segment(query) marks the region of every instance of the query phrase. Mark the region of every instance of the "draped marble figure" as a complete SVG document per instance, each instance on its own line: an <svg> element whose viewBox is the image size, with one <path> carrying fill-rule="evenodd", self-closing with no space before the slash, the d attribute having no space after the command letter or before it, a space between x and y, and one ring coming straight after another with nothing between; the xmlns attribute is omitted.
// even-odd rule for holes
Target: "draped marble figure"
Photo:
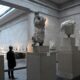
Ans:
<svg viewBox="0 0 80 80"><path fill-rule="evenodd" d="M32 36L33 45L37 45L35 44L39 43L39 46L43 46L45 34L45 23L46 19L44 17L40 16L39 17L39 12L35 12L35 16L34 21L35 31L33 37Z"/></svg>

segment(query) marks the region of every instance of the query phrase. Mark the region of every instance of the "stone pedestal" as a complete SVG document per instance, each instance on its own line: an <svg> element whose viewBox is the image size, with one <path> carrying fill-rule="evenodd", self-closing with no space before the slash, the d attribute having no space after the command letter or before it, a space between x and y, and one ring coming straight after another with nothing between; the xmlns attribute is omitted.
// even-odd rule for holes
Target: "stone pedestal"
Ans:
<svg viewBox="0 0 80 80"><path fill-rule="evenodd" d="M45 53L49 52L49 47L47 46L34 46L33 49L33 53Z"/></svg>
<svg viewBox="0 0 80 80"><path fill-rule="evenodd" d="M47 54L49 51L49 47L45 46L35 46L33 49L33 53L27 53L27 80L56 80L56 54L55 53L51 53L51 55L47 55Z"/></svg>
<svg viewBox="0 0 80 80"><path fill-rule="evenodd" d="M2 55L0 55L0 80L4 80L4 56Z"/></svg>
<svg viewBox="0 0 80 80"><path fill-rule="evenodd" d="M62 45L60 48L59 53L57 55L58 64L58 68L57 75L63 78L72 79L76 77L80 76L80 54L77 47L75 45L75 39L73 38L64 38Z"/></svg>

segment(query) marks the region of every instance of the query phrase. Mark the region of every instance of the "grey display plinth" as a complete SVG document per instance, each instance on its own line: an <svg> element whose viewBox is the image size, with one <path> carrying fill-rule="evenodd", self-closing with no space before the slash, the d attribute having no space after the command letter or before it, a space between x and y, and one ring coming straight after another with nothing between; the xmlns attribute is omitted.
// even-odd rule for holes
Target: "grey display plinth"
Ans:
<svg viewBox="0 0 80 80"><path fill-rule="evenodd" d="M0 55L0 80L4 80L4 56L2 55Z"/></svg>
<svg viewBox="0 0 80 80"><path fill-rule="evenodd" d="M57 75L64 78L72 79L76 77L80 76L80 54L76 46L75 45L75 39L73 38L64 38L63 43L58 54L57 53L57 58L59 59L57 59L59 63L58 66L58 71Z"/></svg>
<svg viewBox="0 0 80 80"><path fill-rule="evenodd" d="M34 47L33 50L35 52L31 53L27 53L27 80L56 80L56 54L55 53L51 53L51 55L47 56L47 52L49 51L49 47L45 46L40 47L38 46Z"/></svg>

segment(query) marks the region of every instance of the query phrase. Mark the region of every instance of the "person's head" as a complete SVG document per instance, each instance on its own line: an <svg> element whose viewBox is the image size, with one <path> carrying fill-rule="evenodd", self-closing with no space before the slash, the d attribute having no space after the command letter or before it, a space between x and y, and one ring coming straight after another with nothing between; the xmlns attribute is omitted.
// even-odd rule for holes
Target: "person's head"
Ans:
<svg viewBox="0 0 80 80"><path fill-rule="evenodd" d="M35 16L39 16L39 12L35 12Z"/></svg>
<svg viewBox="0 0 80 80"><path fill-rule="evenodd" d="M9 50L13 50L13 46L9 46Z"/></svg>

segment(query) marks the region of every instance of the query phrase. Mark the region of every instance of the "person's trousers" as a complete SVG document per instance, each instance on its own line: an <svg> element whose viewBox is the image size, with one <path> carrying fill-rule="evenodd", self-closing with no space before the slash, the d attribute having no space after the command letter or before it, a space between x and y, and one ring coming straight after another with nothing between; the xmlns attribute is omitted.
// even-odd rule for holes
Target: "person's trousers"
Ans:
<svg viewBox="0 0 80 80"><path fill-rule="evenodd" d="M14 69L8 69L8 74L9 78L14 78Z"/></svg>

